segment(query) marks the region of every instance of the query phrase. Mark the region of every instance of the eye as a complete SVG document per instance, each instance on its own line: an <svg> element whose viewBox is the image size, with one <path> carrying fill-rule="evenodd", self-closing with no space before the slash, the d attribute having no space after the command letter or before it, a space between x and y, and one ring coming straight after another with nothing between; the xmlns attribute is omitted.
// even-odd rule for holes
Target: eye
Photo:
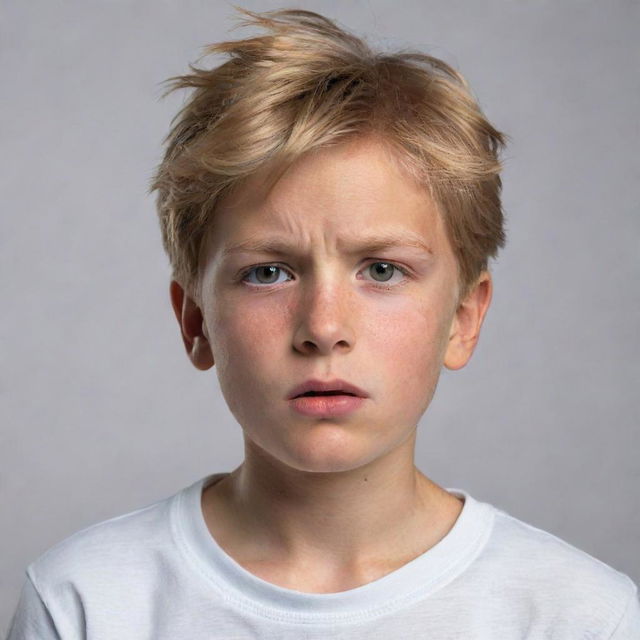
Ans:
<svg viewBox="0 0 640 640"><path fill-rule="evenodd" d="M394 273L399 273L402 277L399 279L402 280L407 275L407 271L399 266L389 262L383 261L377 261L369 264L364 270L373 276L374 281L383 284L391 283Z"/></svg>
<svg viewBox="0 0 640 640"><path fill-rule="evenodd" d="M251 285L257 288L265 288L260 286L277 285L292 279L290 277L285 280L281 280L277 277L282 274L287 274L291 277L291 273L283 267L276 264L267 264L263 265L256 265L245 270L240 276L241 281ZM366 266L363 270L371 275L373 281L381 285L394 285L398 284L408 275L408 271L393 263L384 261L375 261ZM393 276L397 274L401 277L393 281Z"/></svg>
<svg viewBox="0 0 640 640"><path fill-rule="evenodd" d="M258 265L250 268L242 274L242 281L247 282L251 284L264 285L280 284L283 281L277 281L278 272L287 273L284 268L274 264L268 264L266 265ZM257 281L248 280L249 275L256 275Z"/></svg>

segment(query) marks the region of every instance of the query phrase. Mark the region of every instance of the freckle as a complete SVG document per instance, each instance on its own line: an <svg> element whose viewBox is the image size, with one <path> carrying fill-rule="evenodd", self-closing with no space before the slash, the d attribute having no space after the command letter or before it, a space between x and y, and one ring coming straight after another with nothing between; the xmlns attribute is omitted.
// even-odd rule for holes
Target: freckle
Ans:
<svg viewBox="0 0 640 640"><path fill-rule="evenodd" d="M364 481L367 482L368 481L367 477L364 477Z"/></svg>

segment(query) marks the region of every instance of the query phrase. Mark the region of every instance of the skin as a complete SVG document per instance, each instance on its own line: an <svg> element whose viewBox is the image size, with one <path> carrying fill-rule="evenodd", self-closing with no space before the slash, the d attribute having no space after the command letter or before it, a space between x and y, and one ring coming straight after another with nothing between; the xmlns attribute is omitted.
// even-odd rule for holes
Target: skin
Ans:
<svg viewBox="0 0 640 640"><path fill-rule="evenodd" d="M200 294L191 298L176 280L170 284L171 299L189 358L202 371L215 366L223 395L244 433L245 461L228 476L202 493L203 516L213 537L228 554L251 573L280 586L313 593L340 592L378 579L430 549L452 529L463 503L420 472L414 462L417 423L431 401L442 367L459 370L472 356L492 294L491 274L483 272L466 298L459 302L457 266L439 211L427 192L405 176L386 147L374 138L361 138L305 155L266 193L259 173L221 203L202 253ZM325 380L342 377L370 394L356 413L336 419L309 418L292 411L286 398L292 387L312 377ZM366 233L378 238L386 232L410 233L427 245L430 251L409 247L384 248L373 253L348 251ZM247 252L224 255L225 248L248 239L268 237L288 242L292 248L283 254ZM256 269L241 275L254 265L283 267L279 270Z"/></svg>

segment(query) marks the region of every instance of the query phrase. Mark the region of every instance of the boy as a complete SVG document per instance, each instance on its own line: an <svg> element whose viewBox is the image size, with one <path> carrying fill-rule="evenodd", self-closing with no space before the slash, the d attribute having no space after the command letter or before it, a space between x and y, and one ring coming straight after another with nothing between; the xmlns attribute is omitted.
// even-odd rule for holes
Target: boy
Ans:
<svg viewBox="0 0 640 640"><path fill-rule="evenodd" d="M215 368L225 399L244 432L245 460L234 472L209 475L170 498L76 533L32 562L9 637L16 638L507 638L640 638L640 608L635 584L622 574L564 542L458 490L444 490L414 467L416 425L431 401L442 366L459 370L472 356L493 293L488 261L504 243L498 155L505 138L485 119L460 76L440 60L420 54L378 54L322 16L307 11L246 12L247 22L266 28L267 35L210 47L231 56L225 64L174 79L173 87L194 89L168 138L167 151L154 179L164 243L173 267L170 296L188 356L198 369Z"/></svg>

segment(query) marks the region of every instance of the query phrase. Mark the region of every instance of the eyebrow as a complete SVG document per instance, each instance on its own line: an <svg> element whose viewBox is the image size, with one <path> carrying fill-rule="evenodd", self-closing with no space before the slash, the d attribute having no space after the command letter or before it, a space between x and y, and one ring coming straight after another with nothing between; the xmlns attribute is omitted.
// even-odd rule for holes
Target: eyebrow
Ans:
<svg viewBox="0 0 640 640"><path fill-rule="evenodd" d="M359 236L357 241L349 244L347 253L352 254L374 253L381 250L393 248L413 248L433 255L433 251L418 235L403 233L379 233L374 236ZM270 238L252 238L229 245L222 250L223 257L238 253L249 252L288 255L299 252L299 246L290 244L279 238Z"/></svg>

